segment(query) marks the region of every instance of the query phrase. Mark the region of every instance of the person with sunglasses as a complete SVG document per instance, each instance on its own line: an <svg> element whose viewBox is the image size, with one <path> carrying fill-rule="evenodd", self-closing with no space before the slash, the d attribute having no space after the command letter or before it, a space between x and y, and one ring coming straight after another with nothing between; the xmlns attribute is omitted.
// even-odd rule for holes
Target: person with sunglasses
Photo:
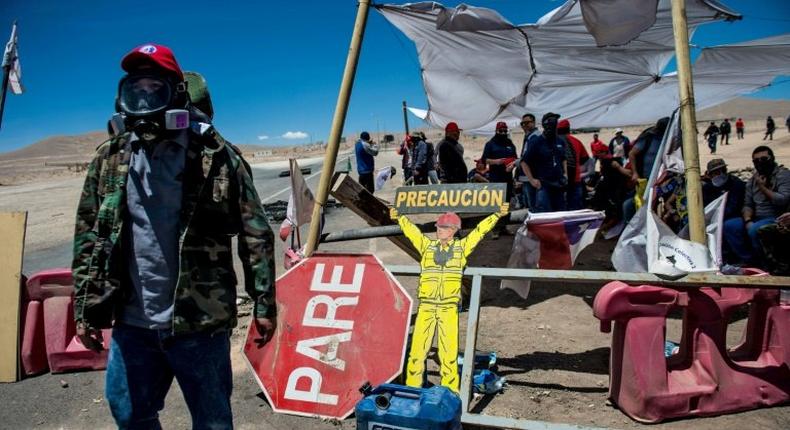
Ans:
<svg viewBox="0 0 790 430"><path fill-rule="evenodd" d="M776 163L773 151L768 146L759 146L752 152L752 158L755 171L752 177L747 183L743 209L740 217L727 220L724 225L724 241L732 252L742 263L760 265L761 253L757 233L759 228L766 225L775 223L777 217L787 211L790 200L790 170Z"/></svg>

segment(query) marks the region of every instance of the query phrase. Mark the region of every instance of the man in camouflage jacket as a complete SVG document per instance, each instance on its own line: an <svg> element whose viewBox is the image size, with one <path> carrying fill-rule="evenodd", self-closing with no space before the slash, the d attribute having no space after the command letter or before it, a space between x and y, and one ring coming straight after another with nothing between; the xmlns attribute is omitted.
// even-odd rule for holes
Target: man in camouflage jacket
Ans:
<svg viewBox="0 0 790 430"><path fill-rule="evenodd" d="M236 324L236 276L233 269L231 238L238 235L238 252L244 268L245 289L254 302L254 317L264 342L271 338L275 325L273 236L249 172L239 153L210 127L199 130L190 129L174 131L143 127L146 121L129 122L131 131L121 133L101 145L90 164L77 211L74 247L75 318L79 337L88 348L101 349L100 328L114 327L106 380L106 397L119 428L140 426L158 428L158 411L164 407L164 398L174 377L178 380L196 427L233 428L230 404L232 377L230 366L229 332ZM159 45L143 45L126 56L121 66L130 74L122 81L144 76L133 83L162 78L166 87L183 88L183 75L169 49ZM141 246L155 247L170 248L172 279L151 279L150 262L141 261ZM154 190L158 176L172 173L171 184L180 184L180 199L160 191L147 196L139 182L151 181L150 190ZM157 160L173 154L185 157L175 163L176 169L157 171ZM151 299L159 285L166 285L165 296ZM171 208L171 219L163 219L159 207ZM157 223L173 226L170 230L158 228ZM122 109L125 96L119 87Z"/></svg>

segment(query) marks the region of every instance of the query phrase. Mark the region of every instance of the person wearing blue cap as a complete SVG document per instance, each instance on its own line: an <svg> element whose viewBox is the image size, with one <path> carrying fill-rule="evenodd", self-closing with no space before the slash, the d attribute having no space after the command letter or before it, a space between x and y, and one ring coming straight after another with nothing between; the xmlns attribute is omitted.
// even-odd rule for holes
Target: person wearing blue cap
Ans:
<svg viewBox="0 0 790 430"><path fill-rule="evenodd" d="M374 182L373 175L375 167L374 157L378 155L379 149L377 145L371 142L369 132L363 131L355 145L355 154L357 162L357 169L359 176L359 183L368 190L371 194L374 193Z"/></svg>

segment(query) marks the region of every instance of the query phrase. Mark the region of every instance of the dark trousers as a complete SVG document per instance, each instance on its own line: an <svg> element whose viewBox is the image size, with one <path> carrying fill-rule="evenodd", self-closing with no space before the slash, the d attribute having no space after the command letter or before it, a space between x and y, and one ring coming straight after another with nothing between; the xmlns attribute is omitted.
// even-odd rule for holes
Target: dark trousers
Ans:
<svg viewBox="0 0 790 430"><path fill-rule="evenodd" d="M427 171L422 170L418 172L420 173L414 173L413 171L413 183L416 185L427 185L428 183L428 176Z"/></svg>
<svg viewBox="0 0 790 430"><path fill-rule="evenodd" d="M729 145L729 133L725 133L721 134L721 144L724 145Z"/></svg>
<svg viewBox="0 0 790 430"><path fill-rule="evenodd" d="M536 202L535 207L530 209L533 212L545 212L562 211L566 210L566 202L564 190L562 188L547 186L540 186L542 187L536 190Z"/></svg>
<svg viewBox="0 0 790 430"><path fill-rule="evenodd" d="M119 429L162 429L157 414L164 406L165 398L175 377L178 382L191 415L193 429L233 429L230 399L232 390L232 377L229 332L225 331L213 334L201 333L174 336L170 329L152 330L117 324L113 331L106 373L106 397L112 414Z"/></svg>
<svg viewBox="0 0 790 430"><path fill-rule="evenodd" d="M737 138L739 139L743 139L744 137L744 130L743 128L740 128L736 129Z"/></svg>
<svg viewBox="0 0 790 430"><path fill-rule="evenodd" d="M374 185L373 172L368 173L359 173L359 183L372 194L374 191Z"/></svg>

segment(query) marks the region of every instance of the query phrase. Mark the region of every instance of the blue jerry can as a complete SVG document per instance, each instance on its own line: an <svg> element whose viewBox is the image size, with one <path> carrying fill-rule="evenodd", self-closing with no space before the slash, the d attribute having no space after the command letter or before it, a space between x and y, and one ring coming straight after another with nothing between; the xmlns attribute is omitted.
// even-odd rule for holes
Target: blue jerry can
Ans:
<svg viewBox="0 0 790 430"><path fill-rule="evenodd" d="M461 402L459 397L447 388L440 386L423 389L391 384L382 384L368 393L356 406L357 430L461 430Z"/></svg>

